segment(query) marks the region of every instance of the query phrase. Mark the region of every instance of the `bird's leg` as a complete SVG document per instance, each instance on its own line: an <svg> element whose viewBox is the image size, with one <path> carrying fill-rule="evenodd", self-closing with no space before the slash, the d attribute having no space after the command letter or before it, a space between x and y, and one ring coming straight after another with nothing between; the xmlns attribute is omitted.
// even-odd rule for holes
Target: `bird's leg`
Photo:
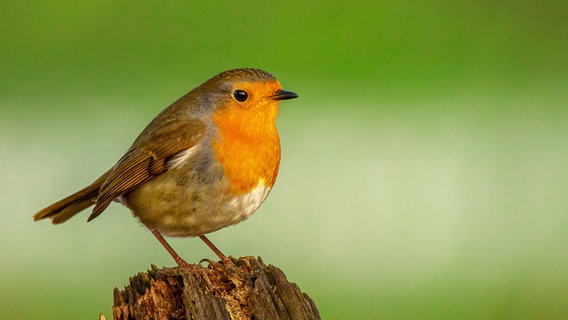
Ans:
<svg viewBox="0 0 568 320"><path fill-rule="evenodd" d="M163 237L158 230L157 230L153 228L149 228L150 230L153 234L169 253L173 258L180 268L181 267L188 267L191 265L178 255L175 251Z"/></svg>
<svg viewBox="0 0 568 320"><path fill-rule="evenodd" d="M203 235L199 235L200 239L218 256L226 267L233 267L234 263L221 252L208 238Z"/></svg>

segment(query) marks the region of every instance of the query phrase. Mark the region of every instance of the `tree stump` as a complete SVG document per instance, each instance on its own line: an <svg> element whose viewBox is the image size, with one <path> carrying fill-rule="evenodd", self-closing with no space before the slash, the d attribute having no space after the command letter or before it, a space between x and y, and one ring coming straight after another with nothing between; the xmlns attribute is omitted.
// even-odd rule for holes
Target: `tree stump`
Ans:
<svg viewBox="0 0 568 320"><path fill-rule="evenodd" d="M245 257L234 260L235 266L226 268L220 264L210 261L208 267L193 265L188 268L167 268L159 269L153 265L148 272L139 274L131 278L123 291L114 290L113 316L115 320L162 319L253 319L257 320L264 319L276 320L281 319L320 319L319 313L314 302L307 294L301 292L296 284L288 282L284 273L278 268L272 265L266 266L260 258Z"/></svg>

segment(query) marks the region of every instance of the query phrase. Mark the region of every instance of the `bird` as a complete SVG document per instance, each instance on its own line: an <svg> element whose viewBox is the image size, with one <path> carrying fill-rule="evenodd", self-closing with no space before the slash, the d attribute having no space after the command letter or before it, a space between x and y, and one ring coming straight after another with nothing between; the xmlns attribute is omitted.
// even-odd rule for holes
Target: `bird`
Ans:
<svg viewBox="0 0 568 320"><path fill-rule="evenodd" d="M180 267L189 266L188 262L181 258L165 239L163 235L173 237L199 237L228 266L232 262L204 235L240 222L251 216L265 200L272 188L278 174L281 157L281 148L276 123L280 101L298 98L295 92L283 90L278 80L268 72L255 68L238 68L219 73L184 95L160 112L145 128L115 165L86 187L42 209L33 216L34 221L50 218L53 224L61 224L86 208L94 206L87 221L95 219L114 201L126 206L137 219L151 231Z"/></svg>

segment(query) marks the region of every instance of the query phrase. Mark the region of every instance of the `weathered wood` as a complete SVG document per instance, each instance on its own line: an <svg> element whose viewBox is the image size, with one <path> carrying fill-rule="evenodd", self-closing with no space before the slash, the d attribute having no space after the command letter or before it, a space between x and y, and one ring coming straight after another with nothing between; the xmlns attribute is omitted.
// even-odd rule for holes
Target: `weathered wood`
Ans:
<svg viewBox="0 0 568 320"><path fill-rule="evenodd" d="M162 319L253 319L257 320L266 319L274 320L285 319L321 319L315 304L309 296L301 292L296 284L288 282L284 273L278 268L272 265L266 266L260 258L244 257L234 260L235 266L230 269L211 261L206 268L199 265L192 265L188 268L169 268L159 269L154 266L147 273L140 273L130 279L129 283L122 292L115 288L114 297L113 315L115 320Z"/></svg>

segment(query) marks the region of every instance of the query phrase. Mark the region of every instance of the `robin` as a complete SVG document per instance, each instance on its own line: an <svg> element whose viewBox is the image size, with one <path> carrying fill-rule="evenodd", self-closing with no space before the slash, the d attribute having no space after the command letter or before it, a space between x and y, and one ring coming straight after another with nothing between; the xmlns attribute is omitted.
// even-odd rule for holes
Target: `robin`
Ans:
<svg viewBox="0 0 568 320"><path fill-rule="evenodd" d="M134 216L150 230L171 255L179 266L189 266L171 247L161 235L180 237L200 237L226 265L232 262L206 238L206 234L242 221L252 215L266 198L276 180L281 155L279 137L276 126L279 101L299 97L296 93L283 90L275 77L261 69L243 68L223 72L205 82L180 98L156 116L137 138L121 159L109 170L88 186L34 214L34 221L50 218L54 224L63 223L79 212L93 205L93 209L87 221L91 221L100 215L113 200L129 208Z"/></svg>

